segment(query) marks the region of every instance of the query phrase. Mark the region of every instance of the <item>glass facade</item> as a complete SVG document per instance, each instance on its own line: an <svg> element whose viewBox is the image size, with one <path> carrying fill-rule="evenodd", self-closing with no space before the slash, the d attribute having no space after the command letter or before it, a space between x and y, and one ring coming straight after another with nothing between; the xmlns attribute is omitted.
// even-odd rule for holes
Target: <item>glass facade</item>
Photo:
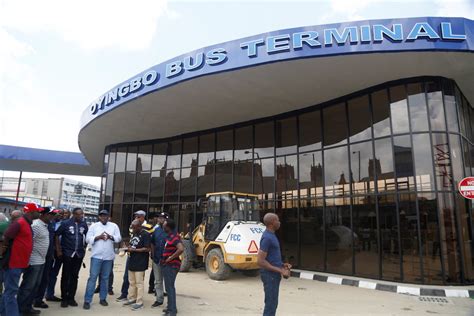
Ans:
<svg viewBox="0 0 474 316"><path fill-rule="evenodd" d="M453 81L437 77L419 77L383 84L336 100L294 112L252 122L166 139L108 146L105 150L101 200L102 207L111 211L113 219L126 235L134 211L142 209L148 212L166 211L178 222L180 231L187 232L202 221L202 213L196 209L196 201L211 192L235 191L259 194L263 215L267 212L277 212L283 224L278 232L284 259L296 268L403 282L426 284L474 284L473 203L457 194L457 184L463 177L474 175L474 110Z"/></svg>

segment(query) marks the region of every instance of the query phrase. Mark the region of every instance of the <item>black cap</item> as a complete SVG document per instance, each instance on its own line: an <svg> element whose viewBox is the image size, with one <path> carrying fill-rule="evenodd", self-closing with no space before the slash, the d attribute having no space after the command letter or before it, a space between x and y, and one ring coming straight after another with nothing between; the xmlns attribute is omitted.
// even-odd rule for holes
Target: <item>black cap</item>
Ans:
<svg viewBox="0 0 474 316"><path fill-rule="evenodd" d="M104 209L105 210L101 210L98 215L109 215L109 212L108 211Z"/></svg>

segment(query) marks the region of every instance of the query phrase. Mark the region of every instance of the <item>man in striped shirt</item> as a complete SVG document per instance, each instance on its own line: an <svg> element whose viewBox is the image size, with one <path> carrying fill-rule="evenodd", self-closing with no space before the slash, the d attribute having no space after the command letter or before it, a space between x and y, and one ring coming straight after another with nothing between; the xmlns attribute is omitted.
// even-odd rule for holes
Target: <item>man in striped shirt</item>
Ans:
<svg viewBox="0 0 474 316"><path fill-rule="evenodd" d="M166 291L168 295L167 303L167 307L164 311L164 315L174 316L177 314L176 299L175 281L180 268L181 262L179 257L184 250L184 248L179 235L176 230L175 222L171 219L167 219L163 227L164 230L167 235L161 262L163 277Z"/></svg>
<svg viewBox="0 0 474 316"><path fill-rule="evenodd" d="M32 315L40 314L40 311L33 309L32 304L41 281L45 262L48 251L50 240L48 225L53 216L49 214L50 208L43 208L40 212L40 218L33 221L31 227L33 234L33 247L29 262L29 265L24 274L18 293L18 297L17 297L19 309L21 314Z"/></svg>

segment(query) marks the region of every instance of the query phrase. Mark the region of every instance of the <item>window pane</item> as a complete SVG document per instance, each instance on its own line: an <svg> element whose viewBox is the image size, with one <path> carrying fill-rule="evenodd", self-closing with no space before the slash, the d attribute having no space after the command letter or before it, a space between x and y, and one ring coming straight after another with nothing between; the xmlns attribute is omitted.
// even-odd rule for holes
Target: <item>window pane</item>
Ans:
<svg viewBox="0 0 474 316"><path fill-rule="evenodd" d="M107 173L108 171L109 155L109 150L110 149L106 148L106 151L104 155L104 161L102 173Z"/></svg>
<svg viewBox="0 0 474 316"><path fill-rule="evenodd" d="M184 168L181 170L180 195L180 202L195 202L196 200L195 196L197 173L197 168Z"/></svg>
<svg viewBox="0 0 474 316"><path fill-rule="evenodd" d="M353 194L366 194L370 192L374 192L375 187L374 178L375 180L374 171L374 162L373 157L372 142L365 142L356 144L350 146L351 168L350 179L352 179L352 190Z"/></svg>
<svg viewBox="0 0 474 316"><path fill-rule="evenodd" d="M441 88L437 82L430 82L426 84L428 104L430 117L431 127L432 131L442 130L446 130L442 96Z"/></svg>
<svg viewBox="0 0 474 316"><path fill-rule="evenodd" d="M276 154L279 155L291 154L296 152L297 139L296 117L293 117L285 119L276 121Z"/></svg>
<svg viewBox="0 0 474 316"><path fill-rule="evenodd" d="M464 174L462 158L462 154L460 140L459 136L455 135L449 135L450 143L451 156L452 168L452 172L453 176L454 184L457 188L457 184L464 178Z"/></svg>
<svg viewBox="0 0 474 316"><path fill-rule="evenodd" d="M274 155L274 126L273 122L265 122L267 123L262 123L255 125L255 148L254 150L255 154L255 158L260 158L272 156Z"/></svg>
<svg viewBox="0 0 474 316"><path fill-rule="evenodd" d="M123 202L133 202L133 198L135 182L135 173L126 173L125 179L124 198Z"/></svg>
<svg viewBox="0 0 474 316"><path fill-rule="evenodd" d="M465 278L466 282L472 282L474 279L474 265L473 256L472 239L470 234L471 230L470 228L471 226L469 212L470 214L470 206L471 202L465 199L462 196L458 195L456 196L457 210L457 220L459 224L460 229L459 234L461 250L464 256L464 261L462 264Z"/></svg>
<svg viewBox="0 0 474 316"><path fill-rule="evenodd" d="M455 212L452 194L450 193L438 193L438 203L440 218L440 228L441 250L443 254L445 274L444 276L447 283L460 283L460 270L459 272L460 256L458 250L458 241L456 231Z"/></svg>
<svg viewBox="0 0 474 316"><path fill-rule="evenodd" d="M400 227L400 232L402 245L404 281L411 283L421 283L420 258L420 254L418 242L418 218L416 209L415 194L399 194L399 205Z"/></svg>
<svg viewBox="0 0 474 316"><path fill-rule="evenodd" d="M408 101L410 112L411 125L412 131L429 131L427 109L424 88L422 83L415 83L413 84L408 84L407 87L408 97Z"/></svg>
<svg viewBox="0 0 474 316"><path fill-rule="evenodd" d="M291 199L298 198L297 187L297 155L292 155L290 156L278 157L276 160L276 185L277 199Z"/></svg>
<svg viewBox="0 0 474 316"><path fill-rule="evenodd" d="M320 151L316 152L299 154L299 177L300 197L301 199L319 197L323 197L323 172L322 155Z"/></svg>
<svg viewBox="0 0 474 316"><path fill-rule="evenodd" d="M105 192L105 197L104 202L106 203L110 203L113 191L114 178L114 174L113 173L107 175L107 180Z"/></svg>
<svg viewBox="0 0 474 316"><path fill-rule="evenodd" d="M176 140L178 141L169 142L168 145L167 165L167 169L178 168L180 168L181 164L181 150L182 152L181 145L181 140Z"/></svg>
<svg viewBox="0 0 474 316"><path fill-rule="evenodd" d="M198 144L198 139L197 137L193 137L191 138L185 138L183 141L183 148L182 163L182 167L184 167L197 166L198 164L197 160Z"/></svg>
<svg viewBox="0 0 474 316"><path fill-rule="evenodd" d="M391 138L384 138L386 139L375 140L375 172L377 181L378 191L379 193L383 193L389 191L395 191L394 167L393 166L393 156Z"/></svg>
<svg viewBox="0 0 474 316"><path fill-rule="evenodd" d="M373 113L374 137L379 137L386 136L390 134L390 107L386 88L385 89L372 93L371 96L372 107Z"/></svg>
<svg viewBox="0 0 474 316"><path fill-rule="evenodd" d="M256 194L260 194L264 193L269 194L268 197L273 197L274 187L274 177L275 173L274 168L275 168L274 163L274 158L269 158L271 159L266 159L256 160L254 164L254 189Z"/></svg>
<svg viewBox="0 0 474 316"><path fill-rule="evenodd" d="M149 171L151 170L152 150L152 146L150 145L139 146L139 151L137 161L137 171Z"/></svg>
<svg viewBox="0 0 474 316"><path fill-rule="evenodd" d="M164 188L164 181L166 173L165 169L160 171L153 171L151 175L150 202L154 203L159 202L160 204L163 200Z"/></svg>
<svg viewBox="0 0 474 316"><path fill-rule="evenodd" d="M123 173L116 173L114 178L113 203L122 203L123 199L123 194L125 178L125 174Z"/></svg>
<svg viewBox="0 0 474 316"><path fill-rule="evenodd" d="M331 149L324 151L324 163L326 196L343 195L350 194L349 183L349 171L348 162L347 147L345 146Z"/></svg>
<svg viewBox="0 0 474 316"><path fill-rule="evenodd" d="M424 282L427 284L442 284L442 275L440 251L439 229L436 197L434 193L425 193L423 194L418 194L418 202L419 208L421 233L423 252L423 260Z"/></svg>
<svg viewBox="0 0 474 316"><path fill-rule="evenodd" d="M289 202L290 201L276 201L276 205L275 212L279 217L281 224L280 229L276 233L278 240L279 238L283 261L291 264L297 266L298 262L298 223L297 200Z"/></svg>
<svg viewBox="0 0 474 316"><path fill-rule="evenodd" d="M226 161L228 162L220 163L216 164L215 169L216 177L215 182L216 180L216 191L219 192L228 191L232 191L232 168L233 166L232 161Z"/></svg>
<svg viewBox="0 0 474 316"><path fill-rule="evenodd" d="M300 218L301 254L300 263L301 269L315 270L324 271L324 243L323 232L324 228L323 223L323 200L314 200L300 200Z"/></svg>
<svg viewBox="0 0 474 316"><path fill-rule="evenodd" d="M217 145L216 158L216 162L231 161L232 161L233 141L233 130L225 130L227 131L222 131L217 133Z"/></svg>
<svg viewBox="0 0 474 316"><path fill-rule="evenodd" d="M398 137L394 137L394 150L395 164L397 180L398 190L404 190L415 189L414 184L414 174L412 153L412 149L410 140L410 136L402 136Z"/></svg>
<svg viewBox="0 0 474 316"><path fill-rule="evenodd" d="M392 124L393 133L396 134L409 132L408 113L405 86L401 85L391 88L390 89L390 104Z"/></svg>
<svg viewBox="0 0 474 316"><path fill-rule="evenodd" d="M458 122L460 125L460 131L462 135L466 135L466 129L463 111L462 106L462 95L460 91L456 85L455 90L455 97L456 101L458 118Z"/></svg>
<svg viewBox="0 0 474 316"><path fill-rule="evenodd" d="M353 223L355 236L357 236L355 256L355 274L359 276L363 276L371 278L379 278L379 264L377 228L377 218L375 204L375 196L368 196L352 198L353 206L352 210L353 218Z"/></svg>
<svg viewBox="0 0 474 316"><path fill-rule="evenodd" d="M321 129L321 111L316 111L300 115L299 118L299 137L300 145L299 152L320 149L322 140Z"/></svg>
<svg viewBox="0 0 474 316"><path fill-rule="evenodd" d="M115 172L124 172L125 170L126 154L127 148L125 147L120 147L122 148L118 148L117 152L116 161L116 165Z"/></svg>
<svg viewBox="0 0 474 316"><path fill-rule="evenodd" d="M192 233L193 228L194 208L195 203L185 203L179 205L179 219L177 225L177 227L178 231L184 233L182 234Z"/></svg>
<svg viewBox="0 0 474 316"><path fill-rule="evenodd" d="M199 136L199 165L206 165L212 163L214 163L215 147L215 134L213 133L203 135Z"/></svg>
<svg viewBox="0 0 474 316"><path fill-rule="evenodd" d="M138 148L137 146L130 146L132 147L128 147L127 160L126 167L126 171L136 171L137 156Z"/></svg>
<svg viewBox="0 0 474 316"><path fill-rule="evenodd" d="M101 181L101 187L100 198L100 202L103 203L104 201L106 189L106 176L102 176ZM100 207L99 210L101 209Z"/></svg>
<svg viewBox="0 0 474 316"><path fill-rule="evenodd" d="M413 136L413 144L415 161L417 189L419 191L431 191L435 189L434 185L434 181L432 159L431 145L430 141L429 134L417 134Z"/></svg>
<svg viewBox="0 0 474 316"><path fill-rule="evenodd" d="M350 130L350 141L352 142L364 140L371 138L371 115L369 107L369 101L368 94L360 97L355 98L348 101L349 120Z"/></svg>
<svg viewBox="0 0 474 316"><path fill-rule="evenodd" d="M234 191L248 193L252 193L252 170L254 162L252 161L235 161L234 166Z"/></svg>
<svg viewBox="0 0 474 316"><path fill-rule="evenodd" d="M468 142L464 139L463 140L463 150L464 164L465 176L471 176L471 165L474 164L474 161L471 160L470 153L470 146Z"/></svg>
<svg viewBox="0 0 474 316"><path fill-rule="evenodd" d="M109 155L108 169L108 173L113 173L115 168L116 156L116 150L114 149L112 149Z"/></svg>
<svg viewBox="0 0 474 316"><path fill-rule="evenodd" d="M463 118L465 122L466 129L466 133L465 136L470 140L472 140L473 128L474 127L471 127L469 115L469 108L470 106L466 98L463 96L462 100Z"/></svg>
<svg viewBox="0 0 474 316"><path fill-rule="evenodd" d="M156 143L158 144L154 144L153 151L152 170L162 170L166 168L166 161L167 143Z"/></svg>
<svg viewBox="0 0 474 316"><path fill-rule="evenodd" d="M352 264L353 256L352 243L353 233L351 228L350 203L349 198L326 198L326 208L325 212L326 216L326 236L327 258L327 272L346 274L352 274Z"/></svg>
<svg viewBox="0 0 474 316"><path fill-rule="evenodd" d="M344 103L339 103L341 104L333 105L323 109L324 129L324 147L335 145L343 144L347 142L347 129L346 108Z"/></svg>
<svg viewBox="0 0 474 316"><path fill-rule="evenodd" d="M398 234L398 218L396 204L396 195L382 195L378 197L379 220L382 255L382 278L386 280L401 281L400 272L400 252Z"/></svg>
<svg viewBox="0 0 474 316"><path fill-rule="evenodd" d="M178 200L179 186L180 174L180 170L167 170L165 180L165 196L164 201L167 202L177 202Z"/></svg>
<svg viewBox="0 0 474 316"><path fill-rule="evenodd" d="M244 127L235 129L235 144L234 159L235 161L242 160L248 160L252 159L253 135L253 126L248 126Z"/></svg>
<svg viewBox="0 0 474 316"><path fill-rule="evenodd" d="M135 191L135 196L134 198L135 202L148 202L148 196L150 177L150 172L137 172L136 176Z"/></svg>
<svg viewBox="0 0 474 316"><path fill-rule="evenodd" d="M456 103L454 89L452 82L445 80L443 82L443 88L445 108L449 131L455 132L459 132L459 127L457 117L456 107Z"/></svg>
<svg viewBox="0 0 474 316"><path fill-rule="evenodd" d="M208 165L200 167L199 166L198 173L198 198L205 198L206 193L211 193L215 191L214 188L214 165L210 164L212 165Z"/></svg>
<svg viewBox="0 0 474 316"><path fill-rule="evenodd" d="M437 183L437 190L450 191L452 188L452 181L453 179L450 166L451 166L451 159L447 139L446 134L434 133L432 134L433 146L433 151L435 171L435 175Z"/></svg>

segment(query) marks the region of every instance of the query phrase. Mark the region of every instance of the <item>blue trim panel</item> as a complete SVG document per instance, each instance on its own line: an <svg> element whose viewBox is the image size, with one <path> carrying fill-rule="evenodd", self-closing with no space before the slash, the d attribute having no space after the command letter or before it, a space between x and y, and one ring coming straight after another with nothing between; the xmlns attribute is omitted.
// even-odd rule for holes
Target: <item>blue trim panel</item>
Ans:
<svg viewBox="0 0 474 316"><path fill-rule="evenodd" d="M474 52L474 21L463 18L433 17L422 17L418 18L396 19L361 21L295 28L270 32L207 47L182 55L154 66L119 84L92 102L82 114L81 130L98 117L128 102L161 89L192 79L207 75L281 61L352 54L402 52L425 51L441 51ZM384 36L376 38L374 25L378 30L384 29ZM301 45L301 35L296 41L294 35L305 32L304 41ZM418 26L421 24L432 26L431 30ZM253 51L247 43L255 43ZM451 24L449 30L445 27L447 23ZM466 39L457 39L461 35Z"/></svg>
<svg viewBox="0 0 474 316"><path fill-rule="evenodd" d="M34 161L50 163L65 164L69 164L85 166L89 166L88 162L85 158L82 153L59 151L31 148L11 146L4 145L0 145L0 170L1 168L1 160L11 160Z"/></svg>

